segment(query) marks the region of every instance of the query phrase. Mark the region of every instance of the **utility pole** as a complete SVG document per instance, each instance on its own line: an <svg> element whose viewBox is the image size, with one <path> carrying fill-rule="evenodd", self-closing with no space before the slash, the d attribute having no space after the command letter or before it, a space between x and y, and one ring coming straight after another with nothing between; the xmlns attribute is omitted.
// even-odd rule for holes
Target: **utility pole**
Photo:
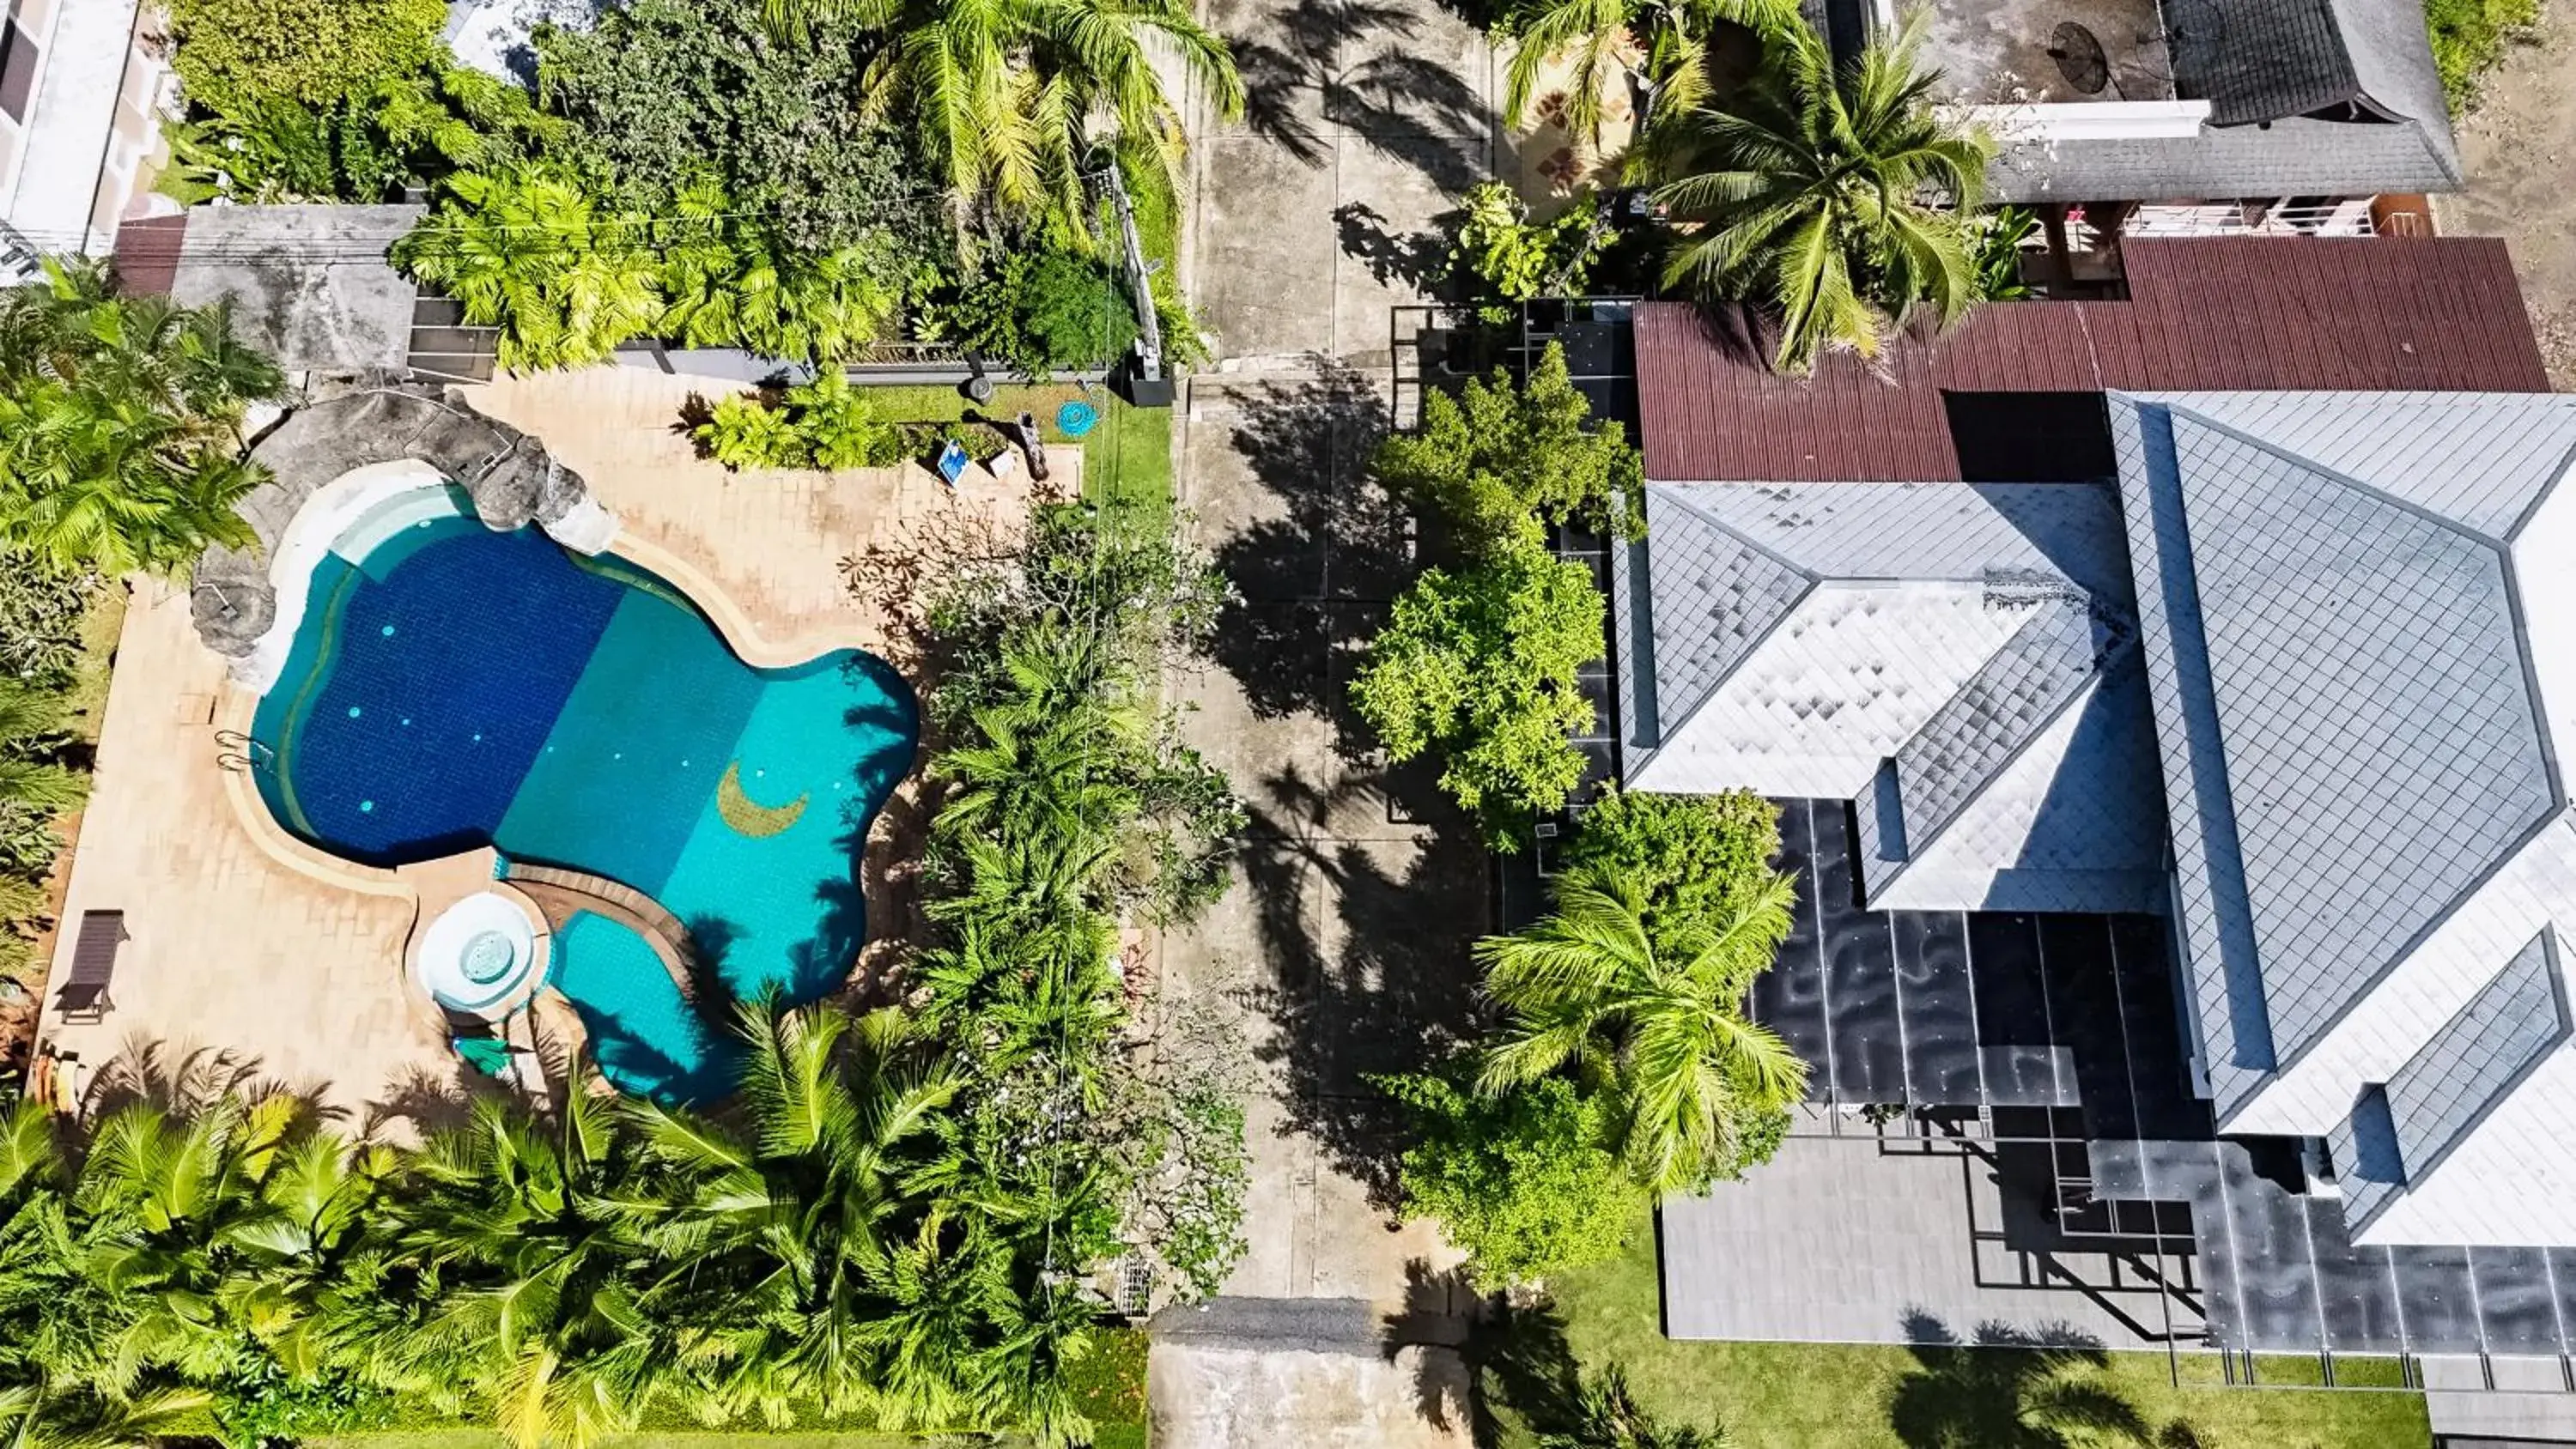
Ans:
<svg viewBox="0 0 2576 1449"><path fill-rule="evenodd" d="M1150 284L1150 271L1143 253L1122 171L1114 159L1107 168L1108 183L1121 228L1126 271L1139 328L1135 377L1131 381L1132 402L1140 406L1170 406L1173 388L1165 372L1159 319Z"/></svg>

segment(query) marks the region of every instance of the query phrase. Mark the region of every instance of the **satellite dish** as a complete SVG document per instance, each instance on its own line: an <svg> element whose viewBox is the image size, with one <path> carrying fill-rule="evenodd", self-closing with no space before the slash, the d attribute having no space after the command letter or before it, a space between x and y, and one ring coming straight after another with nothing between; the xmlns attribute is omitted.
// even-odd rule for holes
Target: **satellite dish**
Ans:
<svg viewBox="0 0 2576 1449"><path fill-rule="evenodd" d="M2053 31L2048 52L2068 84L2082 95L2100 94L2109 84L2109 67L2106 54L2097 36L2087 26L2071 21L2058 24Z"/></svg>

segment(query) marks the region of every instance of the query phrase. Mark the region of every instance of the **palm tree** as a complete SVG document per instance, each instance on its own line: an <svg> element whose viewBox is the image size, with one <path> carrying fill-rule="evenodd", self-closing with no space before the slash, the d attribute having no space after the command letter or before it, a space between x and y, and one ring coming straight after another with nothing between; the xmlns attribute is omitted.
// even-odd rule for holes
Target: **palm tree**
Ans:
<svg viewBox="0 0 2576 1449"><path fill-rule="evenodd" d="M1521 23L1514 38L1517 47L1507 73L1506 115L1516 126L1527 114L1543 72L1553 62L1571 53L1572 69L1567 86L1564 123L1570 134L1598 147L1608 100L1634 74L1641 80L1645 103L1636 119L1635 134L1644 135L1654 117L1646 107L1694 104L1703 94L1707 41L1717 24L1741 25L1767 40L1804 25L1794 0L1559 0Z"/></svg>
<svg viewBox="0 0 2576 1449"><path fill-rule="evenodd" d="M1788 877L1775 875L1715 925L1688 933L1669 956L1655 948L1636 892L1624 884L1564 883L1555 913L1518 934L1484 938L1475 950L1487 973L1486 991L1513 1019L1486 1056L1479 1086L1497 1093L1570 1065L1612 1079L1623 1094L1627 1123L1625 1154L1640 1179L1661 1190L1692 1185L1728 1164L1750 1122L1796 1102L1804 1092L1805 1066L1773 1032L1744 1019L1743 998L1753 976L1769 965L1788 929L1795 887Z"/></svg>
<svg viewBox="0 0 2576 1449"><path fill-rule="evenodd" d="M1685 233L1667 264L1666 286L1690 286L1710 299L1756 298L1778 308L1782 334L1774 365L1801 372L1827 347L1848 346L1873 356L1888 320L1926 303L1945 326L1974 301L1979 278L1961 216L1975 206L1992 146L1982 135L1955 130L1933 110L1940 73L1915 69L1922 11L1893 40L1874 44L1850 65L1836 68L1821 37L1800 27L1775 36L1764 70L1739 105L1708 104L1678 118L1653 144L1652 168L1671 179L1656 195Z"/></svg>
<svg viewBox="0 0 2576 1449"><path fill-rule="evenodd" d="M284 382L275 364L237 340L231 329L229 304L187 309L160 297L118 297L106 263L47 261L45 280L0 293L0 542L25 549L70 572L182 572L208 544L247 545L253 536L234 509L266 474L242 459L239 426L245 404L277 396Z"/></svg>
<svg viewBox="0 0 2576 1449"><path fill-rule="evenodd" d="M879 1338L884 1283L908 1243L937 1235L938 1211L924 1202L915 1178L937 1154L933 1120L959 1087L953 1075L926 1060L904 1015L889 1008L858 1019L828 1007L783 1013L757 1000L740 1006L740 1032L748 1043L737 1118L721 1120L647 1102L634 1105L646 1155L673 1181L667 1205L642 1224L670 1273L695 1276L714 1264L715 1290L700 1297L684 1354L709 1374L719 1406L774 1415L801 1398L837 1415L858 1413L917 1422L956 1409L953 1359L916 1375L889 1361Z"/></svg>
<svg viewBox="0 0 2576 1449"><path fill-rule="evenodd" d="M93 1142L78 1182L77 1200L85 1220L82 1267L112 1292L131 1295L139 1309L120 1329L115 1354L119 1390L142 1368L162 1365L198 1382L221 1381L239 1370L250 1343L289 1329L295 1310L266 1276L267 1256L256 1247L287 1225L264 1189L304 1114L300 1103L282 1095L251 1101L227 1094L182 1117L150 1103L129 1104L106 1119Z"/></svg>
<svg viewBox="0 0 2576 1449"><path fill-rule="evenodd" d="M1179 118L1153 65L1159 47L1204 89L1220 113L1231 119L1243 109L1244 90L1224 41L1197 23L1182 0L768 0L769 22L781 32L807 37L846 24L884 37L866 73L869 102L878 111L907 108L961 210L989 207L1011 215L1078 215L1084 207L1080 164L1089 147L1088 119L1106 113L1121 135L1155 147L1169 165L1181 142Z"/></svg>
<svg viewBox="0 0 2576 1449"><path fill-rule="evenodd" d="M551 1122L528 1119L489 1099L479 1101L467 1126L433 1136L388 1202L402 1249L424 1282L425 1301L416 1317L377 1345L366 1374L386 1386L449 1394L463 1388L493 1405L500 1430L523 1449L552 1445L580 1449L605 1433L630 1429L647 1402L677 1381L669 1328L647 1309L652 1261L639 1227L664 1210L613 1107L577 1084Z"/></svg>
<svg viewBox="0 0 2576 1449"><path fill-rule="evenodd" d="M900 299L858 246L816 253L787 243L772 226L738 216L720 184L702 179L678 190L672 205L678 219L659 227L662 256L662 285L670 300L656 330L692 346L736 346L767 356L828 364L843 360L874 339Z"/></svg>
<svg viewBox="0 0 2576 1449"><path fill-rule="evenodd" d="M129 1449L175 1431L176 1421L210 1404L212 1395L197 1389L158 1389L123 1399L104 1396L80 1386L56 1383L49 1377L35 1383L0 1385L0 1449Z"/></svg>

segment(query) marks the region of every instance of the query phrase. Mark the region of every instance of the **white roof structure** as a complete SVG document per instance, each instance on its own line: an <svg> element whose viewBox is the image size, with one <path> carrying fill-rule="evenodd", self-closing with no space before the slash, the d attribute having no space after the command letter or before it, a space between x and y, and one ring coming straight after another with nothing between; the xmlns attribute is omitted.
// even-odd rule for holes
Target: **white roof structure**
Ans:
<svg viewBox="0 0 2576 1449"><path fill-rule="evenodd" d="M2576 1070L2564 973L2576 927L2576 823L2554 742L2576 737L2576 489L2562 485L2576 451L2576 397L2554 395L2227 393L2108 396L2148 682L2172 831L2174 916L2203 1065L2222 1132L2328 1137L2356 1243L2576 1244Z"/></svg>
<svg viewBox="0 0 2576 1449"><path fill-rule="evenodd" d="M2163 813L2151 772L2129 766L2153 753L2115 494L2100 484L1978 485L1955 483L1649 484L1649 537L1613 555L1626 786L1644 791L1711 793L1730 788L1854 801L1862 888L1873 908L2056 911L2152 911L2162 905Z"/></svg>

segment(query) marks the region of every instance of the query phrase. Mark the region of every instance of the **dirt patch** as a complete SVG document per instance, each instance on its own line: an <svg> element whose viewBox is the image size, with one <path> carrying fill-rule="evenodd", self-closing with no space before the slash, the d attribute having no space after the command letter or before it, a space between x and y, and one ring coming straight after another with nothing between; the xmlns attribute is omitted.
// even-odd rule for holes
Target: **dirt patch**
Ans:
<svg viewBox="0 0 2576 1449"><path fill-rule="evenodd" d="M2452 235L2496 235L2506 237L2553 383L2561 390L2576 390L2576 189L2565 184L2576 155L2576 88L2568 84L2571 63L2576 63L2576 2L2552 0L2529 38L2513 46L2485 84L2479 102L2456 126L2470 185L2464 192L2435 201L2438 229Z"/></svg>

